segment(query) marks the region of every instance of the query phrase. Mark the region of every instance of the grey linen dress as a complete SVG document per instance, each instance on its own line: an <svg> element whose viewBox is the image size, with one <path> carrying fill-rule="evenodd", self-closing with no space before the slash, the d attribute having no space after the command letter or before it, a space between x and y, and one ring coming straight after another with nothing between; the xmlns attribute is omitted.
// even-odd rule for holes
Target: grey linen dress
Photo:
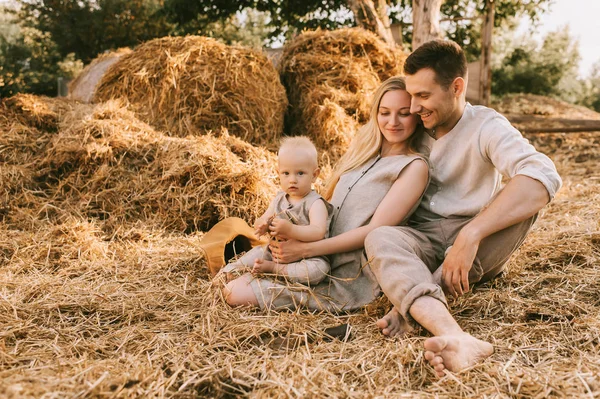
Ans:
<svg viewBox="0 0 600 399"><path fill-rule="evenodd" d="M310 287L304 285L266 278L255 278L250 283L262 309L286 309L307 308L313 310L324 310L333 312L354 310L371 302L380 295L381 290L365 258L364 249L360 249L330 256L331 273L323 281ZM330 201L334 208L334 214L330 229L330 236L335 236L368 224L380 203L406 166L416 159L425 159L421 156L412 154L373 158L360 167L341 176ZM402 223L404 224L418 205L418 201Z"/></svg>

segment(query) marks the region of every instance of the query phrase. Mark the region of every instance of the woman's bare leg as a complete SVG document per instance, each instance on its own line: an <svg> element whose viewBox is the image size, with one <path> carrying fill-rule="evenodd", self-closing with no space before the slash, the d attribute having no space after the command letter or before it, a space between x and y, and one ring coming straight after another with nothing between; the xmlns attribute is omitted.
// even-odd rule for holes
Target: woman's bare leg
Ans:
<svg viewBox="0 0 600 399"><path fill-rule="evenodd" d="M222 291L226 302L232 306L239 306L250 305L258 307L259 305L258 301L250 284L250 283L254 278L251 274L247 273L238 278L227 283Z"/></svg>

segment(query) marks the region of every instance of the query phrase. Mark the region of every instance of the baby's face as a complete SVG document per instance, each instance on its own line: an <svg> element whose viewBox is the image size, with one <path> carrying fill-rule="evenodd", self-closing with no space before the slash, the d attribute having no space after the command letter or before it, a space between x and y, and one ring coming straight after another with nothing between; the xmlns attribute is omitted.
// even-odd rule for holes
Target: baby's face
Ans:
<svg viewBox="0 0 600 399"><path fill-rule="evenodd" d="M315 166L315 161L302 152L286 151L279 154L279 174L281 189L287 193L291 197L301 199L310 192L312 183L316 178L318 174L318 170Z"/></svg>

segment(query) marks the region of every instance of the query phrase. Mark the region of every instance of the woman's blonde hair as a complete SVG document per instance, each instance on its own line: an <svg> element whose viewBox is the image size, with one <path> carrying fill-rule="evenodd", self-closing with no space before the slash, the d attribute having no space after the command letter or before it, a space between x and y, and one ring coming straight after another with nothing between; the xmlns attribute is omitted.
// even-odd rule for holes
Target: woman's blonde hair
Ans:
<svg viewBox="0 0 600 399"><path fill-rule="evenodd" d="M382 97L389 91L403 90L406 91L406 86L404 77L396 76L388 79L382 83L375 93L371 108L368 122L359 129L353 139L347 151L338 162L324 189L323 196L326 200L330 200L341 175L349 171L356 169L375 156L381 151L383 140L383 136L378 126L378 122L377 118ZM422 124L418 123L416 130L408 140L408 148L411 153L416 153L419 142L424 130Z"/></svg>

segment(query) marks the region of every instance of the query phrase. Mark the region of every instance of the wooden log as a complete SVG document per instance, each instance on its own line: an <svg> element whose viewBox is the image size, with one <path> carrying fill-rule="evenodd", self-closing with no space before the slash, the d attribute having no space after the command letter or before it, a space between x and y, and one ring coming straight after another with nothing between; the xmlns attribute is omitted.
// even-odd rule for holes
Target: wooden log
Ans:
<svg viewBox="0 0 600 399"><path fill-rule="evenodd" d="M596 132L600 131L600 120L580 119L552 118L533 115L522 115L508 114L504 116L523 133L568 133L591 132Z"/></svg>
<svg viewBox="0 0 600 399"><path fill-rule="evenodd" d="M524 127L515 126L523 133L533 134L538 133L571 133L594 132L600 132L600 124L596 127L574 127L566 128L568 127L560 128L555 128L533 127Z"/></svg>

